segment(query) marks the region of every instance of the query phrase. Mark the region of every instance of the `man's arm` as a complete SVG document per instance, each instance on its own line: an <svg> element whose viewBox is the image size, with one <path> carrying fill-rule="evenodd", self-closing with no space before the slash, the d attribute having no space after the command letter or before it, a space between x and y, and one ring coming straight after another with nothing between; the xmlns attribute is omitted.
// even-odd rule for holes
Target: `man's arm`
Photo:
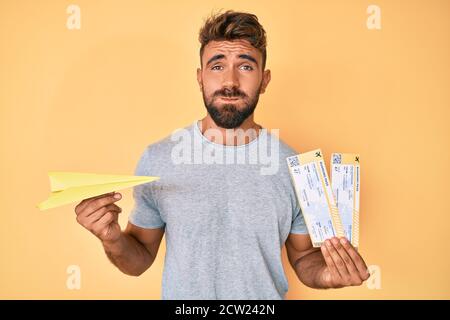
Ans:
<svg viewBox="0 0 450 320"><path fill-rule="evenodd" d="M130 223L128 223L127 228L116 241L102 241L105 252L111 262L125 274L134 276L138 276L145 272L153 263L156 257L165 230L164 228L150 229L141 228Z"/></svg>
<svg viewBox="0 0 450 320"><path fill-rule="evenodd" d="M361 285L370 275L367 269L365 262L356 250L349 242L346 238L333 238L325 241L321 248L313 248L309 235L293 234L291 233L286 242L287 254L291 265L295 271L300 281L311 288L323 289L330 288L339 288L349 286Z"/></svg>

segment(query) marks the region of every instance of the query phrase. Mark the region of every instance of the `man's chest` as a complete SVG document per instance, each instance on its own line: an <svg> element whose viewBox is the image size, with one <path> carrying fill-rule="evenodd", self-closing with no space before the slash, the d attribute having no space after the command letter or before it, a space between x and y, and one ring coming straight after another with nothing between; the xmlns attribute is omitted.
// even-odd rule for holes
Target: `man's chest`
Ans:
<svg viewBox="0 0 450 320"><path fill-rule="evenodd" d="M273 176L261 176L258 170L248 170L244 167L226 170L186 170L181 174L167 175L154 184L153 189L155 201L162 218L166 223L168 228L183 229L188 228L201 229L228 227L250 232L268 232L277 228L287 229L291 222L293 209L292 195L282 182Z"/></svg>

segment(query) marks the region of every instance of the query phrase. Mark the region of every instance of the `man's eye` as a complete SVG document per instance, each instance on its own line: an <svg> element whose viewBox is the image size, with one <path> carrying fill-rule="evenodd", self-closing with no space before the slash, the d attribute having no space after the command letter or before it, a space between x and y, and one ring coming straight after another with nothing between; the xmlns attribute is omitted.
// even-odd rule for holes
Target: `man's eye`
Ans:
<svg viewBox="0 0 450 320"><path fill-rule="evenodd" d="M242 69L249 71L253 70L253 67L249 65L244 65L240 68L244 68Z"/></svg>
<svg viewBox="0 0 450 320"><path fill-rule="evenodd" d="M217 65L215 66L214 66L210 69L215 70L220 70L221 66Z"/></svg>

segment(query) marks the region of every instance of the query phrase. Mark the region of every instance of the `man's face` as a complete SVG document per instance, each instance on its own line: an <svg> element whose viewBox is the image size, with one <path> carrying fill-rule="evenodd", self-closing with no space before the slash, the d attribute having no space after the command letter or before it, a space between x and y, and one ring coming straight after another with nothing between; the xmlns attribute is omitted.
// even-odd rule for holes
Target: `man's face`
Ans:
<svg viewBox="0 0 450 320"><path fill-rule="evenodd" d="M264 93L266 87L270 79L270 70L262 71L262 55L260 51L252 46L247 40L234 40L232 41L211 41L204 48L202 59L202 69L197 69L197 78L203 95L203 99L208 112L216 124L220 127L229 129L238 127L252 114L258 102L259 94Z"/></svg>

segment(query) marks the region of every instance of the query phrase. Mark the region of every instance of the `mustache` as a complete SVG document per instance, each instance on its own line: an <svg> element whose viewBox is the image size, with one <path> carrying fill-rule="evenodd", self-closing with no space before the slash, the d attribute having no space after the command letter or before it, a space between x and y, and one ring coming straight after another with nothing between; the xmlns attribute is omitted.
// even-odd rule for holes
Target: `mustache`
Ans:
<svg viewBox="0 0 450 320"><path fill-rule="evenodd" d="M221 97L232 98L237 97L246 98L247 96L244 92L236 88L231 89L225 88L222 89L217 91L216 91L213 96L216 97L223 96Z"/></svg>

